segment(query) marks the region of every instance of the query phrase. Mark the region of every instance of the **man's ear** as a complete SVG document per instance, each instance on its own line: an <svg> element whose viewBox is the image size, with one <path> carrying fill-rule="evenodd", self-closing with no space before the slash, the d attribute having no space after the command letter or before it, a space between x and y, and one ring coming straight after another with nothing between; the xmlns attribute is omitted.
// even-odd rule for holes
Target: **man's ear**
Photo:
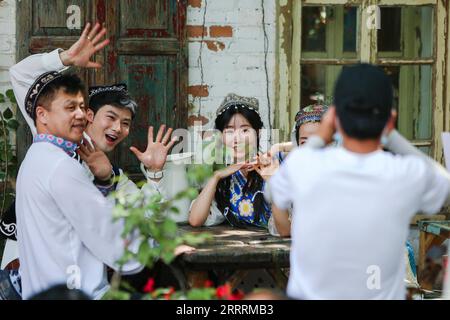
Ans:
<svg viewBox="0 0 450 320"><path fill-rule="evenodd" d="M386 124L385 129L385 133L388 134L393 130L395 129L396 125L397 115L397 111L393 109L391 112L391 114Z"/></svg>
<svg viewBox="0 0 450 320"><path fill-rule="evenodd" d="M87 109L86 117L88 122L92 123L94 119L94 111L90 108Z"/></svg>
<svg viewBox="0 0 450 320"><path fill-rule="evenodd" d="M48 119L47 117L48 111L45 107L41 106L37 106L36 109L35 114L36 112L36 122L39 122L45 125L48 123Z"/></svg>

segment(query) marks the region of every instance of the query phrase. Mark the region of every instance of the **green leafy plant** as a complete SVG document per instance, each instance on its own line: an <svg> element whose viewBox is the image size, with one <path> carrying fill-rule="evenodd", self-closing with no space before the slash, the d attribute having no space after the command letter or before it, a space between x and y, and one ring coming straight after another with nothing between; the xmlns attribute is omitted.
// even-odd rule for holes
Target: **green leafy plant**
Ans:
<svg viewBox="0 0 450 320"><path fill-rule="evenodd" d="M176 222L169 218L168 212L178 212L178 208L173 205L174 201L184 198L193 199L199 194L195 187L189 187L176 195L173 199L163 199L159 194L147 195L143 192L131 194L127 194L120 191L115 192L114 196L116 203L113 213L114 219L124 219L123 238L127 241L131 235L138 238L139 247L136 253L126 248L124 255L118 262L120 270L127 261L134 260L151 269L158 259L169 265L175 258L175 249L181 245L197 246L211 238L210 234L204 233L190 234L192 233L180 234ZM129 299L134 290L126 283L121 280L120 272L116 272L113 276L110 290L104 299ZM188 170L188 178L191 185L200 185L204 179L209 178L210 170L203 166L194 166ZM158 288L154 297L158 298L173 293L173 288Z"/></svg>
<svg viewBox="0 0 450 320"><path fill-rule="evenodd" d="M14 191L15 179L17 172L17 160L15 146L12 142L13 134L17 129L20 123L15 118L13 110L17 105L13 90L9 89L4 94L0 93L0 104L2 112L0 110L0 184L0 215L9 207L15 196ZM10 103L11 107L8 106Z"/></svg>

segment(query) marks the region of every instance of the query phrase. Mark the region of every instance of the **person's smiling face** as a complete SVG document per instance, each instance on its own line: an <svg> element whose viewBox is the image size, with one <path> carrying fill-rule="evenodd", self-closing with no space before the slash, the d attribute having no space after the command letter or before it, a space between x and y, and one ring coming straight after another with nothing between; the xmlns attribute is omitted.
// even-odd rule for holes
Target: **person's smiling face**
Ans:
<svg viewBox="0 0 450 320"><path fill-rule="evenodd" d="M249 157L248 150L256 150L257 146L257 131L253 128L248 120L240 113L235 113L227 125L224 129L222 133L223 134L222 138L225 145L233 151L233 159L235 163L244 162Z"/></svg>
<svg viewBox="0 0 450 320"><path fill-rule="evenodd" d="M42 106L38 106L36 110L37 120L41 129L41 133L45 133L53 135L75 143L79 142L82 138L83 133L86 127L86 108L83 94L80 92L74 95L66 93L63 89L59 89L50 106L46 107Z"/></svg>
<svg viewBox="0 0 450 320"><path fill-rule="evenodd" d="M117 107L110 105L100 107L95 116L92 110L88 109L88 125L86 131L92 140L94 140L98 148L104 152L109 152L113 151L115 147L129 135L132 118L132 114L130 110L126 108Z"/></svg>
<svg viewBox="0 0 450 320"><path fill-rule="evenodd" d="M308 122L303 124L299 127L297 140L298 138L299 145L303 145L307 141L310 136L315 134L318 130L320 126L319 122Z"/></svg>

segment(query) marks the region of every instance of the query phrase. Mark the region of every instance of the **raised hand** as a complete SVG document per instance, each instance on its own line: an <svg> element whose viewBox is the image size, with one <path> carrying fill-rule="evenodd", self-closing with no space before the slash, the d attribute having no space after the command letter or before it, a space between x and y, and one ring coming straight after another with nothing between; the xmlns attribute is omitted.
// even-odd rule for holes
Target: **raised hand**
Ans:
<svg viewBox="0 0 450 320"><path fill-rule="evenodd" d="M135 154L139 161L143 163L145 167L151 171L160 171L164 167L167 157L168 152L177 141L177 137L173 137L171 140L171 136L173 129L169 128L165 134L166 125L161 125L157 134L156 140L154 142L153 130L155 129L151 125L148 130L148 138L147 147L145 151L141 152L135 147L130 147L130 150Z"/></svg>
<svg viewBox="0 0 450 320"><path fill-rule="evenodd" d="M263 179L267 181L278 169L280 164L278 160L279 159L274 159L271 155L270 151L269 153L265 154L260 154L256 157L256 161L252 163L256 171Z"/></svg>
<svg viewBox="0 0 450 320"><path fill-rule="evenodd" d="M107 31L106 28L102 28L98 22L91 31L91 24L87 23L79 39L67 50L60 53L60 58L64 65L69 66L74 66L90 68L99 68L103 65L99 63L91 61L92 56L97 52L105 47L109 43L109 39L102 40Z"/></svg>
<svg viewBox="0 0 450 320"><path fill-rule="evenodd" d="M92 139L92 145L84 141L80 146L80 147L77 151L81 158L88 166L93 175L99 180L106 181L111 178L112 172L112 166L108 158L105 153L97 148L94 141Z"/></svg>

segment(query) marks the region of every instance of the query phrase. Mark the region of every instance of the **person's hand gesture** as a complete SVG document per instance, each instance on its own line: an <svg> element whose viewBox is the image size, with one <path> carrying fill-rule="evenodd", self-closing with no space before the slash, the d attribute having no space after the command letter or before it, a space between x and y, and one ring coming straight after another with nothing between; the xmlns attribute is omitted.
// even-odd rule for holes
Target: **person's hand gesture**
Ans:
<svg viewBox="0 0 450 320"><path fill-rule="evenodd" d="M173 129L169 128L165 134L164 133L166 125L161 125L157 134L156 140L154 142L153 131L153 126L150 126L148 130L148 138L147 147L145 151L141 152L135 147L130 147L130 150L135 154L139 161L143 163L146 168L152 171L160 171L164 167L167 157L168 152L177 141L178 140L177 136L171 139L171 136Z"/></svg>
<svg viewBox="0 0 450 320"><path fill-rule="evenodd" d="M88 22L79 39L67 50L60 53L60 58L64 65L91 68L99 68L103 65L99 63L91 61L92 56L97 52L104 48L109 43L109 39L102 40L107 31L104 27L100 30L101 26L97 22L91 31L91 24Z"/></svg>
<svg viewBox="0 0 450 320"><path fill-rule="evenodd" d="M252 163L254 168L259 175L265 180L267 181L279 168L280 164L278 160L278 159L273 158L270 152L269 152L265 154L260 154L255 157L256 161Z"/></svg>
<svg viewBox="0 0 450 320"><path fill-rule="evenodd" d="M81 158L88 166L93 175L99 180L106 181L110 179L112 174L112 166L109 159L104 152L98 149L94 141L92 139L92 146L89 142L83 141L80 147L77 151Z"/></svg>
<svg viewBox="0 0 450 320"><path fill-rule="evenodd" d="M245 169L250 168L251 165L249 163L245 162L246 163L238 163L230 165L222 169L215 172L214 175L216 178L220 180L225 178L233 174L239 170L241 169Z"/></svg>

